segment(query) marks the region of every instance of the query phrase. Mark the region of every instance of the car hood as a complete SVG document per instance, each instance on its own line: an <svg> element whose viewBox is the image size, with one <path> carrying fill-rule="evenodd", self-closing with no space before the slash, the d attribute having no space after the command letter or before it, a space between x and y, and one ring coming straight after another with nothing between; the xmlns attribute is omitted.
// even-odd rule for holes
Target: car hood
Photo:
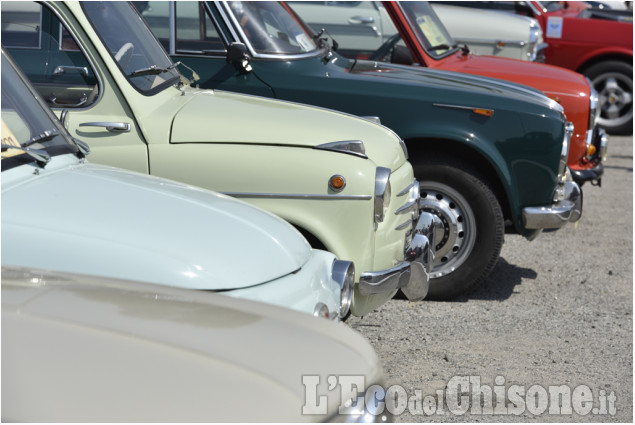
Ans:
<svg viewBox="0 0 635 425"><path fill-rule="evenodd" d="M355 116L327 109L250 95L231 93L219 90L202 90L194 89L186 92L190 98L175 115L170 138L170 143L226 143L260 145L282 145L312 148L322 144L342 141L359 140L363 141L368 158L378 165L395 170L405 163L406 157L400 145L398 136L388 128ZM227 121L237 121L237 117L243 117L244 124L239 127L227 125ZM205 111L205 115L201 116L201 111ZM285 125L282 132L280 125Z"/></svg>
<svg viewBox="0 0 635 425"><path fill-rule="evenodd" d="M229 297L135 282L2 267L2 390L2 419L29 422L290 422L323 421L335 414L340 403L339 391L327 391L327 375L362 375L366 386L382 383L383 373L375 352L366 340L347 326L278 307ZM303 385L303 375L321 375L317 395L325 394L329 412L319 415L301 415L306 395L315 386Z"/></svg>
<svg viewBox="0 0 635 425"><path fill-rule="evenodd" d="M545 64L491 56L484 56L470 55L466 58L444 63L444 69L495 78L520 84L526 84L541 91L550 98L558 101L564 97L583 97L588 105L590 86L583 75L564 68Z"/></svg>
<svg viewBox="0 0 635 425"><path fill-rule="evenodd" d="M349 73L382 79L390 84L426 87L432 87L437 90L463 91L472 95L482 94L488 96L491 101L496 98L509 100L514 99L541 107L553 108L556 104L539 91L526 86L481 76L435 69L391 64L370 61L356 60Z"/></svg>
<svg viewBox="0 0 635 425"><path fill-rule="evenodd" d="M304 238L289 224L276 216L237 200L209 191L170 181L109 167L78 163L73 155L64 155L53 159L38 175L33 174L33 167L26 165L2 172L2 263L7 264L93 274L197 289L218 290L241 288L260 284L297 271L310 258L310 247Z"/></svg>

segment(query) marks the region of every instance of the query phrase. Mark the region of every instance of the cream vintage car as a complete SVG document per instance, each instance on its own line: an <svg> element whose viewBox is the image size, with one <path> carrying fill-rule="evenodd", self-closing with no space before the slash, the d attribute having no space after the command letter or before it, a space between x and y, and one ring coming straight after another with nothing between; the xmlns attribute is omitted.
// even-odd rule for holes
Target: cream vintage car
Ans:
<svg viewBox="0 0 635 425"><path fill-rule="evenodd" d="M133 280L192 289L198 293L213 292L274 304L333 320L346 317L350 306L355 273L353 263L336 259L331 253L311 248L305 239L291 226L280 218L238 200L206 190L151 176L86 162L87 147L83 142L72 139L49 109L16 69L2 50L2 211L1 236L3 265L56 270Z"/></svg>
<svg viewBox="0 0 635 425"><path fill-rule="evenodd" d="M347 408L342 402L361 399L382 401L383 372L378 358L367 340L344 324L317 319L287 309L207 292L203 293L143 283L15 268L2 267L2 396L1 417L3 422L67 422L92 423L128 422L178 423L283 422L381 422L391 418L382 405L360 403ZM355 389L340 378L349 376L364 384ZM328 376L338 377L338 385L329 389Z"/></svg>
<svg viewBox="0 0 635 425"><path fill-rule="evenodd" d="M544 43L542 29L536 19L493 12L476 11L432 1L430 3L455 42L467 44L471 53L482 55L492 55L530 61L544 61L544 51L548 45ZM382 1L288 1L287 2L307 23L317 34L322 28L342 46L341 53L347 57L346 46L355 46L357 50L374 52L378 46L388 42L398 31ZM404 41L400 41L396 44L405 47Z"/></svg>
<svg viewBox="0 0 635 425"><path fill-rule="evenodd" d="M507 14L503 12L471 9L444 4L433 1L430 3L452 37L458 43L467 45L473 54L498 56L529 61L544 62L544 56L547 45L544 41L543 32L539 24L535 19L525 16Z"/></svg>
<svg viewBox="0 0 635 425"><path fill-rule="evenodd" d="M356 276L351 313L362 316L377 308L401 289L410 299L421 299L427 294L433 220L431 214L418 214L420 192L403 141L392 131L369 120L323 109L253 96L193 88L173 63L131 4L122 2L10 2L2 7L2 42L45 100L60 114L67 109L64 121L73 136L84 140L92 150L91 161L176 180L243 199L278 215L294 225L314 247L324 249L355 264ZM245 242L242 250L234 252L248 263L264 254ZM188 220L188 216L175 216L175 220Z"/></svg>

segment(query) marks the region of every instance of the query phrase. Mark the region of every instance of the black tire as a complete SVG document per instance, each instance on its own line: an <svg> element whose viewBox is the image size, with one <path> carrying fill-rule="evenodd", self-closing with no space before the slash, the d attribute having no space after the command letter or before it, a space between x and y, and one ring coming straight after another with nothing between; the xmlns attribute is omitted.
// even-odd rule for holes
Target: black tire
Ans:
<svg viewBox="0 0 635 425"><path fill-rule="evenodd" d="M419 209L432 213L440 218L443 225L436 233L434 266L431 275L429 291L426 299L441 300L449 300L467 291L484 280L492 270L500 254L504 238L504 219L498 200L486 182L475 170L471 170L466 164L448 159L438 159L434 162L415 164L415 174L420 184L422 198Z"/></svg>
<svg viewBox="0 0 635 425"><path fill-rule="evenodd" d="M591 66L583 72L591 81L593 86L599 95L600 113L598 124L610 134L616 134L629 135L633 133L633 69L631 64L615 60L601 62Z"/></svg>

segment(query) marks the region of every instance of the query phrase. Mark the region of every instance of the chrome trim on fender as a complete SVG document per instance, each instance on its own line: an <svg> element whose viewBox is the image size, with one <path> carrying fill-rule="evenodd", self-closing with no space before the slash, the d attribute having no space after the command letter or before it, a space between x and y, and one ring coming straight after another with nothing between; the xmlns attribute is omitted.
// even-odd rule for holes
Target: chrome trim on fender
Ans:
<svg viewBox="0 0 635 425"><path fill-rule="evenodd" d="M241 198L262 198L285 199L299 199L322 200L371 200L373 196L367 195L333 195L311 194L295 194L273 193L261 193L239 192L222 192L223 194L234 197Z"/></svg>
<svg viewBox="0 0 635 425"><path fill-rule="evenodd" d="M330 151L353 155L366 159L368 158L365 151L365 147L363 142L359 140L349 140L347 141L341 141L326 143L313 147L313 149Z"/></svg>

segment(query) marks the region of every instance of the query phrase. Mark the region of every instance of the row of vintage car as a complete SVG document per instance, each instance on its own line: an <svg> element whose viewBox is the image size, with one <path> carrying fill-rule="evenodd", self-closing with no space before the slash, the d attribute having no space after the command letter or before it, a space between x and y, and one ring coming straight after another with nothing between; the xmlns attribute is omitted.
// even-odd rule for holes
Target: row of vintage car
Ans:
<svg viewBox="0 0 635 425"><path fill-rule="evenodd" d="M344 326L329 322L370 313L400 291L410 300L452 298L485 279L497 260L506 231L529 238L580 219L583 182L600 182L608 137L598 125L600 101L590 81L571 71L525 61L474 56L456 45L427 2L369 4L386 16L402 16L402 26L374 52L355 51L354 36L336 51L325 35L365 33L371 18L359 15L348 24L313 31L293 9L322 3L233 2L2 2L2 182L3 346L3 365L13 372L3 375L2 419L35 421L202 420L326 420L336 418L338 402L316 415L301 416L302 374L319 374L325 395L327 374L365 375L368 386L381 383L381 368L369 345ZM404 67L383 61L405 56L398 39L403 37L414 59L416 41L422 56ZM264 410L240 410L245 386L257 393ZM357 409L346 420L385 420ZM460 64L452 73L424 58ZM357 399L353 390L328 399ZM287 307L307 314L284 311L261 303ZM113 393L110 407L99 403ZM501 68L514 70L502 80ZM219 413L218 405L237 407ZM317 321L308 314L331 319Z"/></svg>

